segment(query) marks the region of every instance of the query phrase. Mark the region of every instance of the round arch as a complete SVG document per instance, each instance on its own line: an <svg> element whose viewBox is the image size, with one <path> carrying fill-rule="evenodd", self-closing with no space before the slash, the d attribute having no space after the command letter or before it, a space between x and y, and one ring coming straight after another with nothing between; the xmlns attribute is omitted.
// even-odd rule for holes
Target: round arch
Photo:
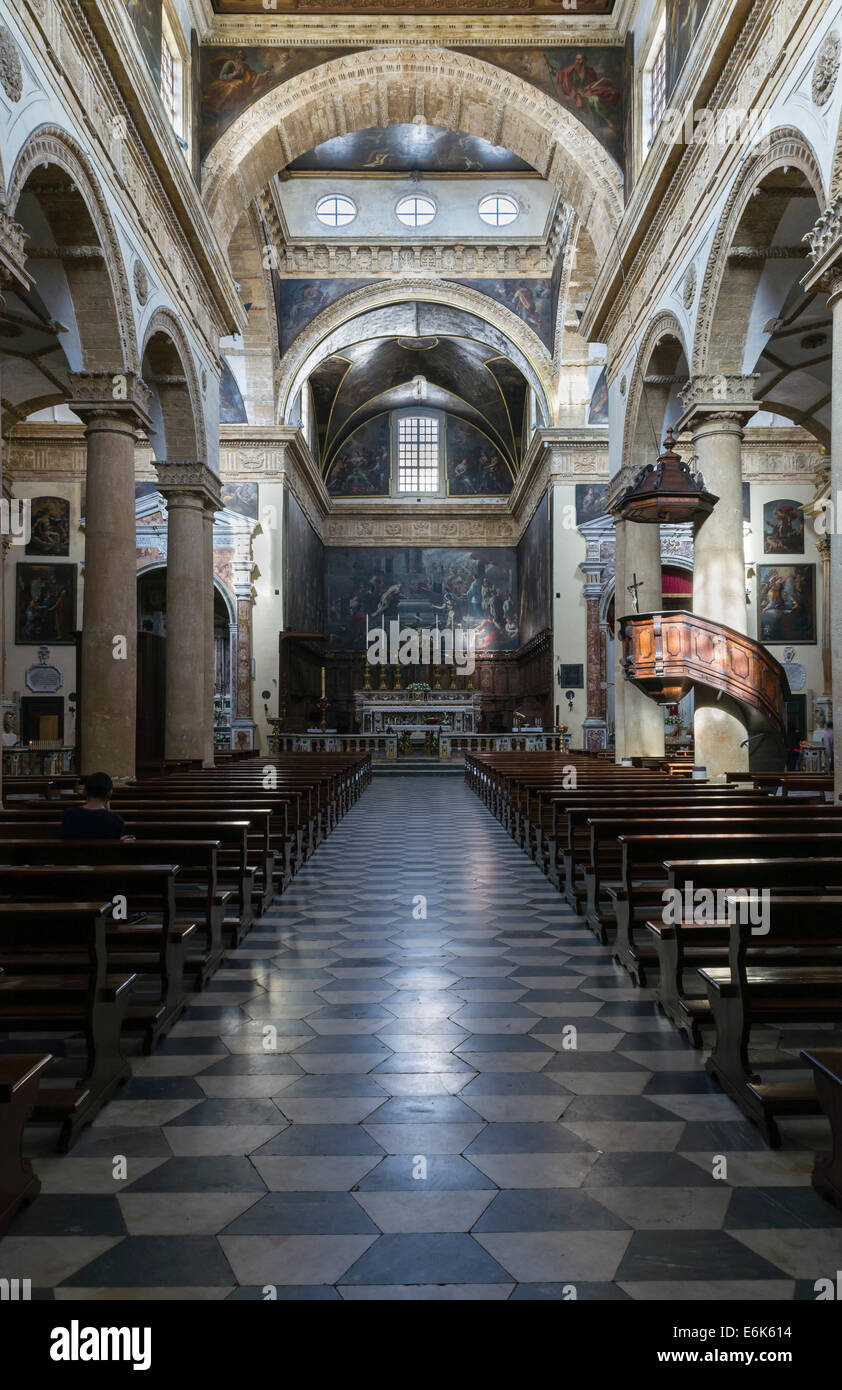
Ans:
<svg viewBox="0 0 842 1390"><path fill-rule="evenodd" d="M279 417L289 424L298 393L315 365L313 358L328 338L362 315L400 302L421 301L463 311L483 321L503 336L518 351L512 358L522 368L539 398L540 406L548 423L555 422L551 407L553 371L551 356L537 335L513 312L481 292L449 281L426 280L408 276L400 279L376 282L350 293L326 308L301 331L285 354L278 384Z"/></svg>
<svg viewBox="0 0 842 1390"><path fill-rule="evenodd" d="M10 177L6 212L13 220L21 197L36 170L53 164L65 172L84 204L104 254L104 276L109 285L116 318L113 325L104 324L101 312L95 319L80 315L80 336L87 370L111 370L120 365L125 371L137 371L139 366L136 332L129 283L117 232L97 177L88 156L74 138L58 126L42 125L32 132L19 153ZM108 355L118 351L121 360L118 364Z"/></svg>
<svg viewBox="0 0 842 1390"><path fill-rule="evenodd" d="M718 335L719 320L734 322L734 308L718 313L722 290L728 279L728 251L756 188L773 171L799 171L813 190L821 213L826 205L819 162L811 145L798 130L783 126L772 132L759 148L750 152L739 168L725 203L711 246L701 287L692 354L691 371L693 375L721 372L741 374L744 338L736 349L726 331ZM727 360L713 361L718 348ZM760 279L757 271L754 288Z"/></svg>
<svg viewBox="0 0 842 1390"><path fill-rule="evenodd" d="M248 108L218 139L205 160L203 196L221 245L227 246L242 212L278 170L321 142L369 127L412 122L419 110L429 124L461 130L512 150L558 188L589 229L599 255L607 256L623 208L623 176L604 148L576 117L527 81L468 54L433 46L383 48L345 55L280 84Z"/></svg>
<svg viewBox="0 0 842 1390"><path fill-rule="evenodd" d="M649 323L638 346L629 382L622 452L622 467L635 474L646 460L643 456L654 447L654 455L649 461L653 462L660 451L660 438L656 441L651 438L653 428L658 432L658 422L649 418L649 398L646 394L645 378L654 355L667 339L674 340L677 355L689 360L683 330L676 316L671 311L662 311ZM658 388L658 413L662 405L665 414L671 393L668 388Z"/></svg>
<svg viewBox="0 0 842 1390"><path fill-rule="evenodd" d="M169 308L157 308L145 328L141 357L142 363L153 338L161 336L168 340L183 370L186 385L168 388L169 401L161 400L165 431L168 417L174 422L176 437L189 442L192 436L192 449L180 455L185 459L207 461L207 443L199 379L189 344L181 324Z"/></svg>

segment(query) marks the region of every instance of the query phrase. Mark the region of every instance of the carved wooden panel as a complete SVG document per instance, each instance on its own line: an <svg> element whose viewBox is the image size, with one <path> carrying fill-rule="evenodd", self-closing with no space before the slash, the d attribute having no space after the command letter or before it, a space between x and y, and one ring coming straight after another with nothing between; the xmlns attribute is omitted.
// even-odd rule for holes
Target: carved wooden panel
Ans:
<svg viewBox="0 0 842 1390"><path fill-rule="evenodd" d="M765 647L747 635L688 612L676 612L626 616L621 621L621 637L624 652L623 663L626 678L650 696L677 698L676 692L684 693L695 683L723 692L776 725L782 732L785 727L785 701L791 692L783 668Z"/></svg>

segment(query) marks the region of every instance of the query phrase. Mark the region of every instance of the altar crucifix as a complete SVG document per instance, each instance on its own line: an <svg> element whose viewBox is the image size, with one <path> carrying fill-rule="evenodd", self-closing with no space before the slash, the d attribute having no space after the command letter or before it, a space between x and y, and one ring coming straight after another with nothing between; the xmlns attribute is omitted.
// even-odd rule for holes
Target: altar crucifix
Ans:
<svg viewBox="0 0 842 1390"><path fill-rule="evenodd" d="M635 614L639 613L639 595L638 591L645 586L642 581L637 580L636 571L633 574L633 583L627 586L627 591L632 595L632 599Z"/></svg>

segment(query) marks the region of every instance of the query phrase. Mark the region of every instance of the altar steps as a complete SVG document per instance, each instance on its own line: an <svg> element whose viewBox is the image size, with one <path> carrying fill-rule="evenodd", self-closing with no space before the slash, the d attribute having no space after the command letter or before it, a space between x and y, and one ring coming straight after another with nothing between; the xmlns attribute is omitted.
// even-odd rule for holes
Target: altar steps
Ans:
<svg viewBox="0 0 842 1390"><path fill-rule="evenodd" d="M441 762L437 758L420 756L416 757L407 756L392 760L372 760L372 770L375 776L424 775L439 774L464 776L464 760L456 759L449 762Z"/></svg>

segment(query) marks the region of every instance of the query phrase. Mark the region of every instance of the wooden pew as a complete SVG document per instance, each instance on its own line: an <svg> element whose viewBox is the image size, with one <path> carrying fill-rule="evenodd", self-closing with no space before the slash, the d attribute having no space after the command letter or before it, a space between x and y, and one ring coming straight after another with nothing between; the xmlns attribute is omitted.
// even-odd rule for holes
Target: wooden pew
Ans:
<svg viewBox="0 0 842 1390"><path fill-rule="evenodd" d="M577 911L581 911L587 896L587 872L592 860L592 821L611 818L617 821L628 816L629 820L659 818L674 819L698 815L704 819L710 816L729 814L735 804L749 814L755 805L767 805L767 797L760 798L755 802L735 802L734 798L711 790L708 795L687 797L678 792L669 796L651 798L647 795L614 796L603 798L584 794L576 802L559 803L556 813L559 836L552 879Z"/></svg>
<svg viewBox="0 0 842 1390"><path fill-rule="evenodd" d="M714 1023L715 1041L705 1067L759 1129L771 1147L780 1147L781 1138L775 1117L821 1113L821 1107L812 1079L779 1082L762 1080L750 1060L749 1049L752 1026L763 1024L831 1022L838 1027L842 1022L842 925L837 912L830 917L804 913L796 926L777 927L772 917L768 933L762 939L768 961L770 951L791 950L791 959L776 955L774 964L755 960L758 938L753 927L738 920L730 925L728 967L703 969L700 973L706 985ZM799 957L802 951L819 948L834 948L839 964L804 965Z"/></svg>
<svg viewBox="0 0 842 1390"><path fill-rule="evenodd" d="M812 1177L812 1185L821 1196L842 1210L842 1051L820 1050L802 1050L801 1057L811 1066L818 1099L830 1122L832 1137L832 1152L828 1157L817 1160Z"/></svg>
<svg viewBox="0 0 842 1390"><path fill-rule="evenodd" d="M842 833L842 807L811 805L798 812L789 803L734 807L702 803L686 808L683 813L673 806L651 819L651 812L589 818L589 861L582 866L585 894L585 918L599 939L605 941L605 932L613 928L616 922L614 906L618 892L623 890L623 848L630 836L640 837L702 835L709 833L713 838L727 834L777 834Z"/></svg>
<svg viewBox="0 0 842 1390"><path fill-rule="evenodd" d="M42 902L84 900L126 899L127 912L149 914L137 923L111 917L105 930L110 966L142 977L124 1023L127 1030L142 1034L144 1051L150 1053L158 1039L167 1032L183 1011L187 1001L184 974L186 952L196 929L193 922L178 922L175 904L175 878L179 870L178 864L135 864L123 862L105 865L43 866L0 866L0 900Z"/></svg>
<svg viewBox="0 0 842 1390"><path fill-rule="evenodd" d="M217 969L225 949L222 933L225 905L232 893L218 890L216 862L219 841L154 838L134 841L72 841L53 838L33 838L31 834L12 838L0 833L0 865L62 866L87 863L98 866L118 864L143 865L176 856L185 879L177 878L175 885L176 922L194 921L196 928L185 956L184 971L193 989L200 990Z"/></svg>
<svg viewBox="0 0 842 1390"><path fill-rule="evenodd" d="M24 1128L35 1106L41 1073L51 1060L51 1054L0 1053L0 1237L5 1232L16 1213L35 1199L42 1185L22 1151Z"/></svg>
<svg viewBox="0 0 842 1390"><path fill-rule="evenodd" d="M40 1087L33 1115L35 1122L61 1123L58 1150L65 1153L130 1073L128 1063L121 1053L120 1037L135 979L134 973L114 970L105 944L112 903L60 901L45 903L0 901L0 1002L0 1032L11 1034L82 1034L86 1045L84 1075L72 1086Z"/></svg>
<svg viewBox="0 0 842 1390"><path fill-rule="evenodd" d="M664 1012L698 1049L703 1043L703 1029L713 1024L710 1006L699 973L699 969L727 964L730 934L730 918L726 915L704 922L682 916L679 922L647 921L646 929L657 956L658 981L655 990L658 1003ZM787 928L795 933L803 916L842 916L842 896L775 893L770 892L768 907L778 928ZM805 947L800 958L808 964L826 963L827 955L825 948L808 952ZM757 942L757 956L763 955L766 949L760 937Z"/></svg>
<svg viewBox="0 0 842 1390"><path fill-rule="evenodd" d="M755 887L753 878L746 881L734 877L741 864L769 865L759 886L805 888L816 892L837 886L832 880L820 888L798 868L791 884L777 875L774 864L791 862L790 854L832 856L842 849L842 826L838 832L806 831L777 837L763 829L747 835L678 834L674 836L648 835L621 835L623 854L621 887L607 889L615 909L616 931L611 948L613 957L643 986L647 980L646 969L657 962L657 953L646 928L647 921L660 919L664 903L664 890L682 886L693 877L681 862L692 854L700 857L686 860L689 865L705 863L705 879L694 886L701 888ZM713 882L707 877L708 871L716 878Z"/></svg>
<svg viewBox="0 0 842 1390"><path fill-rule="evenodd" d="M183 807L169 802L159 813L143 803L139 809L124 807L121 813L126 821L126 831L142 839L175 837L198 838L204 836L218 842L217 869L219 887L232 895L226 901L225 929L234 944L247 933L263 903L271 901L277 886L267 892L266 886L255 887L259 867L250 860L258 854L274 873L274 851L255 848L258 837L262 846L271 841L271 812L266 808L253 808L239 812L239 819L234 819L234 813L190 803ZM60 814L51 806L42 805L17 812L0 811L0 835L28 834L30 825L49 827L48 839L56 837L60 829ZM253 828L259 829L259 836L249 835Z"/></svg>

